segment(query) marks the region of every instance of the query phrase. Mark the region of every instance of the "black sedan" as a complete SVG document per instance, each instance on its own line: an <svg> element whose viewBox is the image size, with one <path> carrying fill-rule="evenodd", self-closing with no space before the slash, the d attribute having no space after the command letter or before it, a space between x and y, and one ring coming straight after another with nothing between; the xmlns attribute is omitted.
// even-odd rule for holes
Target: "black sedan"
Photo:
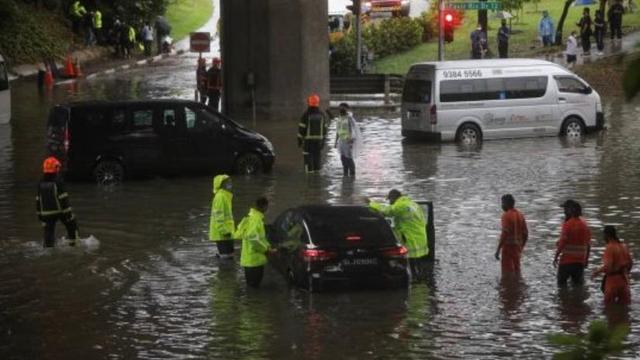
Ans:
<svg viewBox="0 0 640 360"><path fill-rule="evenodd" d="M406 287L410 281L407 253L407 249L398 242L389 224L383 217L367 208L359 206L340 206L319 205L315 206L304 206L287 210L280 215L273 224L268 227L268 236L272 246L278 250L270 256L270 262L293 285L316 291L328 288L332 284L351 287Z"/></svg>

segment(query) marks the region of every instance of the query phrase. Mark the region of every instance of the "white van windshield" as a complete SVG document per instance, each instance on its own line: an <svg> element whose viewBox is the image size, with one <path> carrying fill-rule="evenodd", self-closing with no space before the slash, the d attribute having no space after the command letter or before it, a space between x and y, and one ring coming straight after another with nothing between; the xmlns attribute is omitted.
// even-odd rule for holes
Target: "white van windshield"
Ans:
<svg viewBox="0 0 640 360"><path fill-rule="evenodd" d="M6 66L4 62L0 62L0 91L7 90L9 87L8 75L7 73Z"/></svg>
<svg viewBox="0 0 640 360"><path fill-rule="evenodd" d="M432 82L428 80L414 79L406 79L405 81L402 98L403 102L412 103L424 103L429 104L431 101L431 94Z"/></svg>

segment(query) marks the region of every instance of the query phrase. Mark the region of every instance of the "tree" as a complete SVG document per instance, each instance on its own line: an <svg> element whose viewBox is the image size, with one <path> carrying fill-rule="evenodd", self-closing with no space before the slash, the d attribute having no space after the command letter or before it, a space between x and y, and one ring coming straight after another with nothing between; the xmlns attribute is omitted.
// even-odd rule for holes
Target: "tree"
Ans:
<svg viewBox="0 0 640 360"><path fill-rule="evenodd" d="M556 45L561 45L563 41L563 29L564 23L570 7L573 3L576 0L565 0L563 11L562 13L556 29L556 33L555 42Z"/></svg>

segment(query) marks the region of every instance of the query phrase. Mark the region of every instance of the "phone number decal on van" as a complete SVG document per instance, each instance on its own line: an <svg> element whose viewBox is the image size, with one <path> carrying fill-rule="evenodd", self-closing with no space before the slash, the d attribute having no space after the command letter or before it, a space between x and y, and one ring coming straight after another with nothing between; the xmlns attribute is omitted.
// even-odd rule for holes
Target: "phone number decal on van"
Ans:
<svg viewBox="0 0 640 360"><path fill-rule="evenodd" d="M482 71L480 70L451 70L447 71L443 71L443 77L446 78L454 79L459 78L478 78L482 77Z"/></svg>

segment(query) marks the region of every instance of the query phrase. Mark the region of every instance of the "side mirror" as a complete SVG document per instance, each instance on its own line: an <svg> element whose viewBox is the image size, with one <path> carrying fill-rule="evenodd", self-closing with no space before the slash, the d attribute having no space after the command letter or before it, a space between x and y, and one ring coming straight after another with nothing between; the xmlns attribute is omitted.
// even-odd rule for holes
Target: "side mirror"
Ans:
<svg viewBox="0 0 640 360"><path fill-rule="evenodd" d="M583 89L582 93L587 95L592 93L593 91L593 89L589 86L587 86L587 87Z"/></svg>

